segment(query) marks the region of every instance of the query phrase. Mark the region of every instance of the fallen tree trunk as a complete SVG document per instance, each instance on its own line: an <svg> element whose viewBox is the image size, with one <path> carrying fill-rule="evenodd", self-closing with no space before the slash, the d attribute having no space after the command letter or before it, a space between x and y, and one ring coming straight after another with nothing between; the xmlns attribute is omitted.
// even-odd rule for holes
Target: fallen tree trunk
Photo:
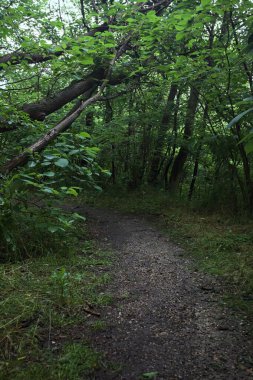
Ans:
<svg viewBox="0 0 253 380"><path fill-rule="evenodd" d="M80 115L85 108L99 100L101 94L97 93L97 94L83 102L81 104L74 112L65 118L53 128L33 144L29 146L26 150L9 161L2 167L0 171L4 174L8 174L14 169L18 167L22 166L27 163L30 157L35 153L41 152L43 149L61 133L67 130L72 124Z"/></svg>
<svg viewBox="0 0 253 380"><path fill-rule="evenodd" d="M47 115L51 114L78 97L93 88L95 88L100 84L102 79L104 79L105 75L105 70L102 68L95 70L85 79L77 82L74 82L64 89L58 93L52 98L46 98L41 101L36 103L26 104L23 107L23 111L29 115L32 120L43 121Z"/></svg>
<svg viewBox="0 0 253 380"><path fill-rule="evenodd" d="M130 38L131 38L131 35L128 35L125 40L119 47L114 57L109 64L107 70L102 73L104 73L103 77L104 77L103 83L100 88L98 93L90 98L91 92L90 87L84 95L83 93L83 98L87 97L87 100L82 101L80 105L76 104L72 109L72 113L68 113L66 117L62 120L53 128L33 144L26 148L26 150L9 161L1 168L0 172L7 174L16 168L22 166L28 162L29 158L32 154L41 152L44 148L60 134L68 129L72 124L80 115L85 108L99 100L104 100L105 98L101 96L103 92L109 81L111 75L112 69L118 58L124 53Z"/></svg>
<svg viewBox="0 0 253 380"><path fill-rule="evenodd" d="M43 121L46 116L54 112L73 100L86 93L88 98L93 90L101 85L99 92L95 95L82 102L80 106L76 105L73 109L71 115L70 113L53 128L33 144L29 146L26 150L4 164L0 171L5 174L9 173L14 169L27 163L31 154L40 152L61 133L67 130L87 106L99 100L105 100L100 95L108 83L114 84L121 83L126 76L119 75L119 77L111 79L112 69L115 63L127 49L133 33L131 31L126 37L123 43L119 46L113 59L109 64L107 68L103 67L97 68L88 76L83 80L73 83L55 95L53 99L49 98L43 99L41 102L23 105L23 110L34 120L38 120ZM159 14L165 8L171 4L173 0L162 0L156 1L150 6L149 3L138 3L139 11L145 13L153 8Z"/></svg>

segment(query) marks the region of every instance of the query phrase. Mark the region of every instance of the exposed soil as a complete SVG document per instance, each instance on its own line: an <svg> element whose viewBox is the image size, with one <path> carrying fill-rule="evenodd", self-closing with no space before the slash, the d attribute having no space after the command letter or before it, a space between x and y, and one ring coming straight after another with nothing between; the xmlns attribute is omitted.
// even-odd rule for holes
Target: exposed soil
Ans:
<svg viewBox="0 0 253 380"><path fill-rule="evenodd" d="M99 380L115 379L136 380L142 378L143 373L158 372L156 379L163 380L185 379L189 380L206 379L253 379L253 339L248 332L247 322L236 316L233 311L222 306L221 296L226 290L218 279L196 271L192 262L186 258L181 249L173 243L154 226L142 217L129 216L113 211L79 207L78 211L88 215L91 234L100 241L101 246L111 247L115 251L116 260L110 269L112 280L105 291L113 295L113 303L101 309L102 318L106 323L106 328L102 331L95 332L92 339L97 350L104 353L107 360L122 366L121 372L114 373L110 370L99 373L95 378Z"/></svg>

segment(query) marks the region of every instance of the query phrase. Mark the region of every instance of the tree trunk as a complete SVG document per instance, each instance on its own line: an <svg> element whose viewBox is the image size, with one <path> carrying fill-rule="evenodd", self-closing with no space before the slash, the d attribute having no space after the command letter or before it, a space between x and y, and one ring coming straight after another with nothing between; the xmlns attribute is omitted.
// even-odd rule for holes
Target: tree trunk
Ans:
<svg viewBox="0 0 253 380"><path fill-rule="evenodd" d="M199 92L193 87L191 87L189 99L187 105L186 117L185 119L184 136L183 134L184 143L181 147L178 154L175 159L172 168L169 181L169 185L170 189L174 189L178 183L183 173L184 166L188 156L189 152L187 145L189 138L192 136L197 107L199 98Z"/></svg>
<svg viewBox="0 0 253 380"><path fill-rule="evenodd" d="M168 147L168 151L169 149L171 144L172 146L172 151L163 171L164 187L166 191L168 188L168 174L171 166L173 162L176 150L176 143L178 131L177 132L178 126L178 117L180 102L181 97L182 93L180 90L177 94L173 119L173 143L169 142ZM162 167L162 162L161 165Z"/></svg>
<svg viewBox="0 0 253 380"><path fill-rule="evenodd" d="M148 181L151 184L156 184L157 180L161 166L160 165L162 159L162 155L167 131L169 127L174 108L174 101L177 94L178 88L176 84L172 84L170 90L167 101L164 111L160 126L158 132L158 134L154 149Z"/></svg>
<svg viewBox="0 0 253 380"><path fill-rule="evenodd" d="M253 210L253 182L251 176L251 170L249 161L243 145L243 143L239 143L238 145L240 153L242 159L244 176L246 185L248 204L250 214L252 214ZM237 124L236 129L239 141L240 141L242 137L240 131L240 126L241 125Z"/></svg>
<svg viewBox="0 0 253 380"><path fill-rule="evenodd" d="M77 82L74 82L64 89L58 93L52 98L46 98L41 101L37 103L25 104L23 107L23 111L29 115L32 120L36 120L43 121L47 115L51 114L78 97L88 91L92 90L94 91L100 83L100 81L104 78L105 74L105 69L100 69L95 71L91 74L85 79Z"/></svg>
<svg viewBox="0 0 253 380"><path fill-rule="evenodd" d="M97 94L83 102L73 113L65 118L53 128L33 144L31 145L23 152L7 162L0 170L0 173L7 174L16 168L25 165L28 161L31 155L35 153L40 152L54 140L60 134L68 129L72 124L80 115L85 108L91 104L99 100L99 94Z"/></svg>
<svg viewBox="0 0 253 380"><path fill-rule="evenodd" d="M113 185L116 183L116 173L115 156L115 152L116 148L114 143L112 143L111 146L111 178ZM109 100L106 101L105 118L105 125L109 124L112 121L113 117L113 109Z"/></svg>
<svg viewBox="0 0 253 380"><path fill-rule="evenodd" d="M193 174L189 190L188 196L188 200L191 201L195 186L196 180L198 175L199 161L200 156L202 147L202 141L204 137L206 124L207 121L209 116L208 111L208 105L206 104L204 108L203 117L203 121L201 133L197 147L196 155L195 158Z"/></svg>
<svg viewBox="0 0 253 380"><path fill-rule="evenodd" d="M194 190L195 184L197 178L198 172L199 163L199 159L201 148L199 148L195 161L194 166L193 174L189 190L188 196L188 200L191 201Z"/></svg>

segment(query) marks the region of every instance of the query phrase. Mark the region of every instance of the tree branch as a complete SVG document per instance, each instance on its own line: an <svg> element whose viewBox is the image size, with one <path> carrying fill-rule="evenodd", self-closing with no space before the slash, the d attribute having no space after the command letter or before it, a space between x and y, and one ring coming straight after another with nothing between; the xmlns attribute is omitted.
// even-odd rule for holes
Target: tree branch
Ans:
<svg viewBox="0 0 253 380"><path fill-rule="evenodd" d="M105 81L109 82L112 68L119 57L126 51L127 47L133 33L129 33L124 40L120 45L116 51L115 56L109 64L107 70L101 67L95 70L86 79L76 82L74 82L54 96L54 98L46 98L41 101L37 103L25 104L23 107L23 111L28 114L32 120L43 121L47 115L51 114L65 105L78 97L87 91L94 88L99 86L101 82ZM114 79L113 84L120 82ZM119 79L122 80L122 75Z"/></svg>
<svg viewBox="0 0 253 380"><path fill-rule="evenodd" d="M84 109L88 107L91 104L97 101L100 95L98 92L97 94L82 103L72 114L65 118L53 128L33 144L29 146L26 150L9 161L2 167L0 171L4 174L8 174L14 169L18 167L22 166L27 163L29 159L32 154L40 152L52 141L57 138L59 134L67 130L72 124L80 115Z"/></svg>
<svg viewBox="0 0 253 380"><path fill-rule="evenodd" d="M44 62L51 60L56 57L62 56L64 54L64 50L59 50L59 51L42 54L37 53L23 52L19 49L11 53L6 54L0 57L0 71L4 69L3 64L13 65L17 65L25 61L29 64L36 64ZM101 32L105 31L109 29L109 27L107 23L105 23L93 29L84 35L85 36L94 36L97 32ZM68 45L66 49L67 50L72 46Z"/></svg>
<svg viewBox="0 0 253 380"><path fill-rule="evenodd" d="M62 56L65 50L62 50L47 54L32 53L28 52L23 52L19 49L11 53L5 54L4 56L0 57L0 71L4 69L4 68L1 64L17 65L25 61L30 64L36 64L48 61L56 57ZM159 0L157 1L153 1L153 5L149 5L149 1L135 4L139 7L139 12L143 13L147 13L148 11L155 10L158 15L161 11L169 6L174 0ZM97 27L84 34L84 36L94 36L97 32L101 32L109 30L109 24L105 23ZM81 0L81 8L82 16L84 16L83 1Z"/></svg>
<svg viewBox="0 0 253 380"><path fill-rule="evenodd" d="M129 39L129 35L115 53L114 57L111 61L109 65L106 77L97 94L88 99L84 101L75 109L78 105L74 106L74 111L70 114L69 114L54 127L38 140L33 144L29 146L26 150L9 161L1 168L0 173L7 174L16 168L22 166L27 163L31 154L38 153L42 151L50 142L57 138L57 136L68 129L72 124L89 105L94 103L100 99L103 92L108 83L109 77L111 74L112 68L113 66L124 51L124 48L127 44ZM88 95L90 90L88 89Z"/></svg>
<svg viewBox="0 0 253 380"><path fill-rule="evenodd" d="M102 68L96 70L85 79L80 81L71 83L70 85L61 91L52 98L48 97L37 103L25 104L23 107L23 111L29 115L32 120L36 120L43 121L46 116L56 111L61 108L65 105L78 97L87 91L96 86L98 86L105 75L105 70Z"/></svg>

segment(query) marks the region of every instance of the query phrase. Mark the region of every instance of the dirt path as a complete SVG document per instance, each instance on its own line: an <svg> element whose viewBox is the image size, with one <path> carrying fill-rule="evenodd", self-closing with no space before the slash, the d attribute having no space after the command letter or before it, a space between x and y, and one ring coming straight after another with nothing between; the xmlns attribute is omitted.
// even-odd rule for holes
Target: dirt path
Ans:
<svg viewBox="0 0 253 380"><path fill-rule="evenodd" d="M224 290L216 279L194 271L189 260L182 255L182 250L171 242L157 229L141 218L122 215L114 211L89 209L79 210L89 216L91 233L104 245L111 246L116 254L116 261L111 269L112 281L106 291L112 294L114 301L112 305L104 308L101 312L107 326L104 331L96 332L93 340L97 349L104 353L108 360L122 365L122 372L117 374L109 373L99 373L96 378L100 380L115 379L138 380L144 372L158 372L156 379L162 380L185 379L189 380L206 379L253 379L252 359L253 355L253 340L247 333L247 326L229 310L223 309L220 305L220 295Z"/></svg>

